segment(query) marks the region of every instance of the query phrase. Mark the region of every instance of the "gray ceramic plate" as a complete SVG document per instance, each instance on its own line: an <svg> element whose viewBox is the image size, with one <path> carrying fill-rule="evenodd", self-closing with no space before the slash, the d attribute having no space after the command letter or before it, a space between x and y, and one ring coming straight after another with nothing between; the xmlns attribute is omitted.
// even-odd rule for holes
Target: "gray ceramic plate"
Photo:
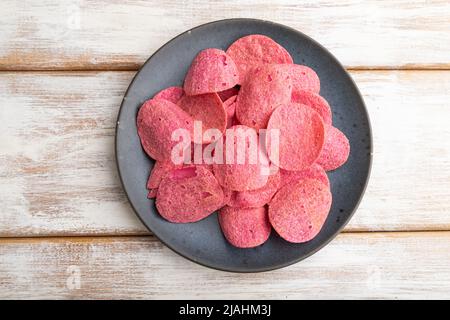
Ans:
<svg viewBox="0 0 450 320"><path fill-rule="evenodd" d="M172 250L193 261L206 266L222 270L238 272L252 272L265 271L283 267L299 261L313 254L332 240L347 223L356 209L363 195L368 179L371 165L372 139L368 115L362 98L354 82L336 58L323 47L312 39L298 31L282 25L266 21L247 19L229 19L210 23L197 27L178 36L166 44L150 57L135 76L126 93L118 117L116 132L116 155L119 172L124 189L133 208L146 227ZM144 152L141 147L136 128L136 118L138 110L142 103L163 88L175 85L182 85L185 74L192 60L200 50L211 47L225 49L237 39L248 34L263 34L272 38L288 50L297 64L302 64L312 67L319 75L321 82L321 95L326 98L332 107L334 125L345 133L350 140L351 150L349 160L344 166L329 174L333 198L331 211L322 230L313 240L302 244L294 244L286 242L273 231L269 240L261 246L253 249L239 249L230 245L223 237L215 213L200 222L189 224L177 224L169 223L158 215L153 200L147 199L146 181L153 162Z"/></svg>

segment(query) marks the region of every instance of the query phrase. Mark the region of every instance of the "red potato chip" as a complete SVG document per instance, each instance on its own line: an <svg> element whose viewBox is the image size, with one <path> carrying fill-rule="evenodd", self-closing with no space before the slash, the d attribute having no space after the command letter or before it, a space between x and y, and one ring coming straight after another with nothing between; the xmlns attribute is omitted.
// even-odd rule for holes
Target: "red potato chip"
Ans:
<svg viewBox="0 0 450 320"><path fill-rule="evenodd" d="M328 187L318 180L314 179L305 179L293 184L289 184L280 189L269 204L269 211L268 209L270 223L281 237L289 242L298 243L306 242L314 238L320 231L327 217L331 207L332 197L329 187Z"/></svg>
<svg viewBox="0 0 450 320"><path fill-rule="evenodd" d="M239 83L243 83L248 75L249 70L255 67L265 64L292 64L293 62L292 58L288 52L283 47L267 36L255 34L256 35L249 35L241 38L234 42L226 51L235 62L239 72Z"/></svg>
<svg viewBox="0 0 450 320"><path fill-rule="evenodd" d="M264 186L267 182L270 171L268 160L261 151L258 135L254 129L240 125L234 126L226 130L223 151L223 164L213 164L214 175L223 187L235 191L244 191L257 189ZM228 150L228 145L232 147ZM227 160L227 153L229 154Z"/></svg>
<svg viewBox="0 0 450 320"><path fill-rule="evenodd" d="M210 48L201 51L194 59L189 69L185 79L184 86L185 93L188 95L196 95L223 91L232 88L238 84L239 77L238 70L233 60L223 51L218 49Z"/></svg>
<svg viewBox="0 0 450 320"><path fill-rule="evenodd" d="M238 87L235 87L228 89L217 93L222 101L224 101L224 102L230 98L237 95L239 91Z"/></svg>
<svg viewBox="0 0 450 320"><path fill-rule="evenodd" d="M312 108L321 116L323 121L325 125L332 125L332 112L330 107L328 103L324 98L317 94L311 91L304 90L292 91L292 102L302 104L308 106Z"/></svg>
<svg viewBox="0 0 450 320"><path fill-rule="evenodd" d="M237 120L236 115L236 104L237 96L233 96L235 97L231 97L226 101L224 102L224 106L227 112L227 128L234 126L242 124Z"/></svg>
<svg viewBox="0 0 450 320"><path fill-rule="evenodd" d="M214 141L210 144L191 144L191 159L185 159L185 162L183 163L183 167L192 165L201 166L208 170L212 173L213 172L213 168L212 164L214 160L214 148L210 152L205 149L209 148L212 145L214 145ZM198 155L195 154L198 152Z"/></svg>
<svg viewBox="0 0 450 320"><path fill-rule="evenodd" d="M221 207L224 195L221 187L211 172L202 166L190 166L172 171L161 181L156 198L156 206L160 215L170 222L179 223L186 223L198 221L206 217Z"/></svg>
<svg viewBox="0 0 450 320"><path fill-rule="evenodd" d="M338 129L334 127L330 126L326 126L325 135L325 142L322 150L318 159L317 158L317 163L323 167L325 171L329 171L334 170L343 165L347 160L349 156L350 152L350 146L348 138Z"/></svg>
<svg viewBox="0 0 450 320"><path fill-rule="evenodd" d="M212 164L201 164L200 166L204 167L206 169L212 173L213 173L213 168Z"/></svg>
<svg viewBox="0 0 450 320"><path fill-rule="evenodd" d="M232 126L234 126L241 125L241 124L238 119L237 120L236 113L232 119L231 127Z"/></svg>
<svg viewBox="0 0 450 320"><path fill-rule="evenodd" d="M320 80L316 72L312 69L308 67L303 65L291 64L284 64L279 67L284 69L291 74L292 82L292 86L293 84L292 93L294 94L298 91L304 90L313 92L318 94L320 91Z"/></svg>
<svg viewBox="0 0 450 320"><path fill-rule="evenodd" d="M149 199L156 198L158 190L159 189L150 189L147 196Z"/></svg>
<svg viewBox="0 0 450 320"><path fill-rule="evenodd" d="M280 105L289 103L291 99L292 84L289 75L284 68L279 68L279 65L264 65L250 70L248 78L243 83L239 92L236 104L236 116L239 122L247 126L257 129L266 128L270 116L274 109Z"/></svg>
<svg viewBox="0 0 450 320"><path fill-rule="evenodd" d="M235 114L236 107L236 103L233 103L227 107L227 128L229 128L235 125L236 125Z"/></svg>
<svg viewBox="0 0 450 320"><path fill-rule="evenodd" d="M234 246L240 248L250 248L258 246L264 243L270 237L271 227L267 215L266 209L264 207L243 209L245 208L241 208L223 207L220 211L218 216L220 225L225 238Z"/></svg>
<svg viewBox="0 0 450 320"><path fill-rule="evenodd" d="M235 191L230 190L226 188L222 188L224 195L223 204L222 202L222 207L224 206L228 206L231 200L232 196L234 192Z"/></svg>
<svg viewBox="0 0 450 320"><path fill-rule="evenodd" d="M184 129L189 131L192 138L193 130L193 121L192 117L181 109L175 104L167 100L161 99L152 99L145 102L139 111L137 119L137 128L141 143L146 153L155 160L170 161L173 147L179 143L176 141L172 141L172 133L178 129Z"/></svg>
<svg viewBox="0 0 450 320"><path fill-rule="evenodd" d="M169 87L160 91L152 98L155 99L164 99L176 104L181 98L184 94L184 92L183 88L175 86L171 87Z"/></svg>
<svg viewBox="0 0 450 320"><path fill-rule="evenodd" d="M256 208L261 207L269 203L272 198L279 188L281 180L280 177L280 172L279 170L274 174L270 175L266 184L262 187L258 189L254 190L238 192L233 192L229 202L229 207L252 208Z"/></svg>
<svg viewBox="0 0 450 320"><path fill-rule="evenodd" d="M226 110L227 108L227 107L235 103L237 99L237 95L235 95L230 97L225 101L223 102L223 106L224 106Z"/></svg>
<svg viewBox="0 0 450 320"><path fill-rule="evenodd" d="M307 169L300 171L291 171L280 169L281 180L280 187L282 187L288 184L295 183L301 180L311 178L309 179L314 179L318 180L327 186L331 186L327 175L324 169L319 165L315 163Z"/></svg>
<svg viewBox="0 0 450 320"><path fill-rule="evenodd" d="M179 107L191 116L194 120L202 122L202 126L203 132L209 129L214 128L218 129L222 133L225 131L227 123L227 114L222 102L216 93L208 93L210 94L205 94L193 96L184 95L178 103ZM211 140L204 138L202 142L207 143L211 142Z"/></svg>
<svg viewBox="0 0 450 320"><path fill-rule="evenodd" d="M212 142L209 144L192 144L191 149L191 158L185 161L185 165L193 164L202 166L209 170L213 173L213 166L215 150L216 146L216 142Z"/></svg>
<svg viewBox="0 0 450 320"><path fill-rule="evenodd" d="M269 132L273 130L279 130L279 139L278 158L274 152L270 139L272 135L267 135L266 140L267 151L272 162L279 167L286 170L304 170L311 166L318 158L324 143L324 125L320 116L313 109L303 105L291 103L280 106L271 115L267 128Z"/></svg>
<svg viewBox="0 0 450 320"><path fill-rule="evenodd" d="M235 101L236 103L237 96L233 96L231 97L223 103L225 109L227 113L227 128L229 128L233 126L235 115L236 105Z"/></svg>
<svg viewBox="0 0 450 320"><path fill-rule="evenodd" d="M161 181L167 173L168 173L172 170L174 170L182 167L184 165L176 165L174 164L170 161L156 161L149 176L147 184L147 189L156 189L158 188Z"/></svg>

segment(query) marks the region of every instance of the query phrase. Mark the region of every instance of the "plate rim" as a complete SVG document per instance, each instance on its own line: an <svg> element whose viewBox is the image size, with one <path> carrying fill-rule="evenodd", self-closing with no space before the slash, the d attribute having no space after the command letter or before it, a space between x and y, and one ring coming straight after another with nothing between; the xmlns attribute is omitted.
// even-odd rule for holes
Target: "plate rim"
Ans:
<svg viewBox="0 0 450 320"><path fill-rule="evenodd" d="M286 25L268 20L251 18L228 18L212 21L198 25L183 32L172 38L166 42L149 56L146 60L138 69L129 84L125 92L120 105L116 120L116 125L114 139L115 162L122 189L135 214L141 222L154 237L164 245L177 254L184 258L201 266L216 270L232 273L258 273L271 271L287 267L297 263L313 255L322 249L338 236L353 217L357 210L366 192L371 175L373 160L373 135L371 122L368 110L362 95L352 76L348 72L339 60L326 48L321 44L309 36L296 29ZM143 219L138 213L127 192L123 179L119 163L118 150L118 146L119 120L124 109L124 105L130 89L136 80L139 74L147 63L160 51L170 43L178 38L190 33L196 29L205 27L212 24L223 23L226 22L249 22L266 23L278 27L287 29L292 32L296 33L312 42L321 49L328 53L333 62L347 75L355 89L358 96L362 103L364 113L366 117L370 144L367 176L362 187L362 191L352 211L344 223L320 245L315 249L300 257L292 260L285 263L275 264L269 267L253 268L243 269L245 268L223 268L196 260L178 251L169 244L161 239Z"/></svg>

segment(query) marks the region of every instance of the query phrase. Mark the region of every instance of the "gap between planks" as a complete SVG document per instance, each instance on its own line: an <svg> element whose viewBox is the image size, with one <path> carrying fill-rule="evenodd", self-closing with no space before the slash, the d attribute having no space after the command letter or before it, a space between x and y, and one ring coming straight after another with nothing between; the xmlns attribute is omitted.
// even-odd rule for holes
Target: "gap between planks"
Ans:
<svg viewBox="0 0 450 320"><path fill-rule="evenodd" d="M24 68L20 69L10 68L0 68L0 73L60 73L83 72L93 72L91 73L100 72L134 72L139 70L144 65L137 65L135 66L126 66L122 67L112 66L98 66L78 68ZM342 66L349 71L450 71L450 64L435 64L417 65L394 66Z"/></svg>
<svg viewBox="0 0 450 320"><path fill-rule="evenodd" d="M65 234L63 235L47 235L25 236L14 236L10 237L4 236L0 237L0 246L2 243L25 242L54 241L74 241L72 242L80 241L82 242L91 239L98 241L112 239L116 240L121 239L130 240L140 238L146 238L152 241L160 241L157 237L151 234L141 234L138 233L134 234L94 234L72 235ZM352 236L376 235L401 236L407 236L415 234L436 235L450 236L450 230L415 230L385 231L348 231L342 230L337 236L341 234Z"/></svg>

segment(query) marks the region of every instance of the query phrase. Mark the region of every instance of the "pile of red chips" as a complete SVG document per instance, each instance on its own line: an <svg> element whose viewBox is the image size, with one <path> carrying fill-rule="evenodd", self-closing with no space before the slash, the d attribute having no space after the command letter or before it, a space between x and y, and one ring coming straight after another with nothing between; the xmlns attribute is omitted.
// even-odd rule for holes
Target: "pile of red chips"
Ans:
<svg viewBox="0 0 450 320"><path fill-rule="evenodd" d="M262 35L249 35L237 40L225 52L214 48L202 50L194 59L186 76L183 88L175 87L166 88L144 103L140 109L137 120L138 133L145 152L156 161L148 180L149 198L156 198L156 206L161 216L174 223L189 223L198 221L219 210L219 222L224 235L232 245L242 248L258 247L267 240L273 227L280 236L290 242L299 243L309 241L319 233L328 215L332 200L329 181L326 172L338 168L346 162L350 151L349 141L340 130L332 126L332 111L326 100L320 96L320 80L315 71L306 66L294 64L289 52L270 38ZM268 134L256 147L259 157L266 159L254 163L245 158L245 162L192 164L188 163L174 164L171 157L173 149L178 142L172 140L172 133L179 128L193 134L195 121L201 121L203 131L214 128L220 131L222 141L260 134L260 129L279 130L277 155L273 155L272 140ZM192 139L192 145L203 150L217 143L217 137L213 138L203 135L200 141ZM235 142L224 146L233 146L236 152L239 145ZM226 153L225 147L219 151Z"/></svg>

